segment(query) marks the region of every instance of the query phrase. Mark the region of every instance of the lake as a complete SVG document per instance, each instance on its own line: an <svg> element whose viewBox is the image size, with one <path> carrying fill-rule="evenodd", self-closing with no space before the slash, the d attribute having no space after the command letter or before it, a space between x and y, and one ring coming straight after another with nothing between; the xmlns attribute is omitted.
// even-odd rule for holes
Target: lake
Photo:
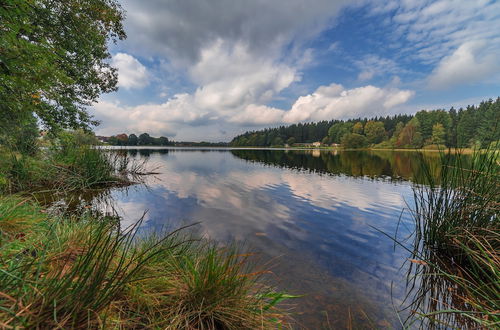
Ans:
<svg viewBox="0 0 500 330"><path fill-rule="evenodd" d="M121 216L122 226L126 227L144 216L141 231L172 230L188 224L197 223L193 228L198 235L223 243L236 242L255 254L256 262L271 270L266 279L288 293L304 296L287 302L286 308L290 308L297 328L345 328L351 325L355 328L401 328L396 311L401 309L406 292L406 271L409 253L396 245L389 236L407 237L414 228L406 205L412 205L412 184L416 179L422 160L437 164L438 154L423 155L415 152L225 149L150 149L127 149L131 157L148 160L147 167L158 174L146 176L144 184L108 190L90 198L100 201L101 209L113 210Z"/></svg>

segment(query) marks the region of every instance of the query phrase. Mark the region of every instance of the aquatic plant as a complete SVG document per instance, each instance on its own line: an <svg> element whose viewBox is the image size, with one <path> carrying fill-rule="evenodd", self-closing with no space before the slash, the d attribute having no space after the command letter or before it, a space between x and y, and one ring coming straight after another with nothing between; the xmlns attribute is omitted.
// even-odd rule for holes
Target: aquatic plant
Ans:
<svg viewBox="0 0 500 330"><path fill-rule="evenodd" d="M45 150L35 156L30 156L18 154L11 151L5 151L1 152L0 171L0 191L8 192L51 190L67 191L78 190L113 185L124 185L141 180L141 176L145 174L146 162L138 160L118 151L99 149L89 145L73 145L62 147L53 147L49 150Z"/></svg>
<svg viewBox="0 0 500 330"><path fill-rule="evenodd" d="M416 227L410 270L411 279L413 301L410 306L416 314L427 318L426 326L432 325L484 327L494 327L500 325L500 259L498 253L500 249L500 221L499 217L500 197L500 172L499 155L496 150L474 151L470 161L466 162L461 154L450 155L442 153L440 173L436 176L433 169L423 163L426 184L416 186L414 190L415 205L412 212Z"/></svg>

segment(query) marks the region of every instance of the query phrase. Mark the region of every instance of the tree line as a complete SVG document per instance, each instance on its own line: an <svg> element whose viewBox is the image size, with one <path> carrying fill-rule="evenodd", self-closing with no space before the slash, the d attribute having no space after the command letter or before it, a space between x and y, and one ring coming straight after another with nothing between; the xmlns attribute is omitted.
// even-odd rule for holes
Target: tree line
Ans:
<svg viewBox="0 0 500 330"><path fill-rule="evenodd" d="M479 147L484 148L493 144L497 145L500 138L500 130L498 126L500 119L500 97L495 100L491 99L481 102L478 106L472 105L457 110L452 107L450 110L422 110L413 115L401 114L392 116L343 120L322 121L315 123L302 123L255 131L250 131L235 137L229 145L235 146L279 146L306 143L320 142L324 145L336 144L348 148L363 148L367 147L384 148L415 148L444 146L449 147Z"/></svg>
<svg viewBox="0 0 500 330"><path fill-rule="evenodd" d="M166 146L189 147L226 147L230 144L226 142L209 142L203 141L199 142L179 141L173 141L164 136L156 137L151 136L147 133L143 133L138 136L134 134L128 135L124 133L113 136L107 137L102 136L98 136L98 139L102 142L104 142L110 145L119 146Z"/></svg>
<svg viewBox="0 0 500 330"><path fill-rule="evenodd" d="M114 136L108 137L98 137L102 142L106 142L110 145L119 146L163 146L174 145L168 138L163 136L159 137L152 137L147 133L143 133L138 136L135 134L126 135L128 134L119 134Z"/></svg>

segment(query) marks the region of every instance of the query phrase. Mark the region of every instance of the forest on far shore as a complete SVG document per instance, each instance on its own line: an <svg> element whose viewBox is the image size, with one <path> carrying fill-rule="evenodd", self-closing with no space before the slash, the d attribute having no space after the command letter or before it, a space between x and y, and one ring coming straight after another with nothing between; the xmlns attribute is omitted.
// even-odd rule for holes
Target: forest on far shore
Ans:
<svg viewBox="0 0 500 330"><path fill-rule="evenodd" d="M500 96L495 100L491 99L481 102L478 106L472 105L457 110L452 107L449 111L443 110L422 110L413 115L404 114L382 117L324 121L313 123L302 123L255 131L250 131L236 137L231 141L230 146L279 146L318 142L324 145L340 145L346 148L365 148L370 146L376 148L423 148L443 147L480 147L499 146L500 134L499 124L500 118Z"/></svg>

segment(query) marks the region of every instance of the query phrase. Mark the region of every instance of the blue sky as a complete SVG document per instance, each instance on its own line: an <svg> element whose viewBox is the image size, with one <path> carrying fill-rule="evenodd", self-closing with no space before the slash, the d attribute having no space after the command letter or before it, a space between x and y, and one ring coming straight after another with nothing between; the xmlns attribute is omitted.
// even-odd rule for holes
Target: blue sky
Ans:
<svg viewBox="0 0 500 330"><path fill-rule="evenodd" d="M436 1L414 0L206 0L123 0L122 5L127 14L125 27L129 39L111 46L113 64L119 70L119 92L105 95L89 110L103 123L95 129L97 134L106 135L149 132L154 135L164 135L176 140L229 141L235 135L247 130L300 122L407 113L414 113L419 110L464 106L500 96L500 1L491 0L446 0Z"/></svg>

